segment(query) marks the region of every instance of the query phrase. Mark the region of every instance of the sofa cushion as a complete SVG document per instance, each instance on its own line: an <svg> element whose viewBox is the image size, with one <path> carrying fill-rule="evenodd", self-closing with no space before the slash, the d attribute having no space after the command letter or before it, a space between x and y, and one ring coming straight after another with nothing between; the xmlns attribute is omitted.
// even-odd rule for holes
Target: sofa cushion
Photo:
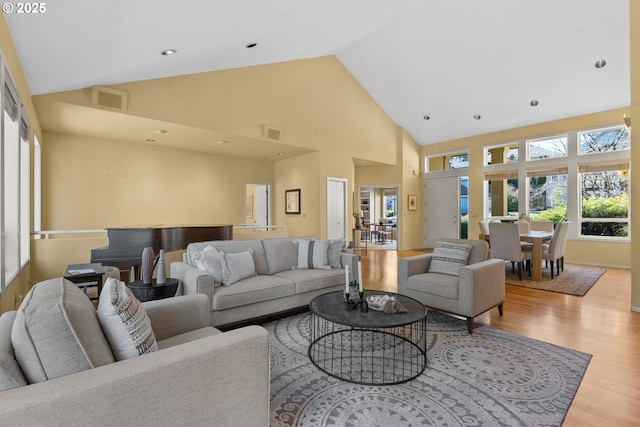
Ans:
<svg viewBox="0 0 640 427"><path fill-rule="evenodd" d="M420 273L409 277L407 284L407 288L411 290L453 299L457 299L459 290L459 278L456 276L446 274L434 273Z"/></svg>
<svg viewBox="0 0 640 427"><path fill-rule="evenodd" d="M470 245L457 243L438 241L435 245L432 258L429 267L428 272L446 274L456 276L458 276L460 267L466 265L471 247Z"/></svg>
<svg viewBox="0 0 640 427"><path fill-rule="evenodd" d="M269 274L269 271L264 249L261 240L257 239L252 239L248 240L215 240L203 242L198 242L192 243L187 246L187 258L191 259L194 252L201 251L210 245L219 251L223 251L226 253L234 253L246 251L250 248L253 250L253 255L257 274Z"/></svg>
<svg viewBox="0 0 640 427"><path fill-rule="evenodd" d="M220 259L220 253L217 249L210 245L208 245L201 251L197 251L192 254L193 259L191 261L192 265L196 266L199 270L205 271L212 275L216 284L222 283L222 267Z"/></svg>
<svg viewBox="0 0 640 427"><path fill-rule="evenodd" d="M295 240L302 240L304 239L311 240L311 238L269 238L262 241L269 270L269 274L274 274L283 271L291 270L297 266L298 256L298 246Z"/></svg>
<svg viewBox="0 0 640 427"><path fill-rule="evenodd" d="M11 340L11 330L16 315L16 311L10 311L0 315L0 391L6 390L17 387L27 385L27 382L15 358L15 354Z"/></svg>
<svg viewBox="0 0 640 427"><path fill-rule="evenodd" d="M328 258L329 240L297 240L298 250L298 259L296 269L330 269Z"/></svg>
<svg viewBox="0 0 640 427"><path fill-rule="evenodd" d="M276 299L288 296L295 295L295 284L291 281L280 277L264 275L257 275L242 280L234 284L233 286L217 288L213 296L213 309L218 310L231 308L268 300Z"/></svg>
<svg viewBox="0 0 640 427"><path fill-rule="evenodd" d="M110 277L105 284L100 295L98 309L98 318L116 359L122 360L131 358L158 350L156 339L151 326L151 322L143 306L123 282Z"/></svg>
<svg viewBox="0 0 640 427"><path fill-rule="evenodd" d="M280 272L275 275L277 277L289 280L295 282L295 288L296 294L299 294L340 285L344 288L345 284L345 275L344 270L333 269L329 270L311 269L296 270Z"/></svg>
<svg viewBox="0 0 640 427"><path fill-rule="evenodd" d="M252 254L253 251L250 249L246 251L237 253L227 253L223 251L220 251L220 261L222 268L222 284L225 286L229 286L243 279L256 275L254 260Z"/></svg>
<svg viewBox="0 0 640 427"><path fill-rule="evenodd" d="M12 329L11 337L17 360L28 382L32 384L115 362L112 352L99 324L94 306L78 286L62 278L56 278L39 283L28 292L18 310Z"/></svg>

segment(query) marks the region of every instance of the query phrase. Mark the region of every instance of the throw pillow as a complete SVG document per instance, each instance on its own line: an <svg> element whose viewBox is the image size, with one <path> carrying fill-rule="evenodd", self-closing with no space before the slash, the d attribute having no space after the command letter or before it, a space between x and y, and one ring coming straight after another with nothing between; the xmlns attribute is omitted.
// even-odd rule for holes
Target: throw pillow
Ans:
<svg viewBox="0 0 640 427"><path fill-rule="evenodd" d="M243 279L256 275L255 263L253 257L253 251L251 248L248 250L243 252L233 253L226 253L220 250L220 260L222 267L222 284L225 286L229 286Z"/></svg>
<svg viewBox="0 0 640 427"><path fill-rule="evenodd" d="M216 284L222 283L222 268L220 258L220 252L212 246L207 246L206 248L193 254L192 258L198 269L205 271L212 275Z"/></svg>
<svg viewBox="0 0 640 427"><path fill-rule="evenodd" d="M123 282L113 278L108 278L99 297L98 311L98 318L117 361L135 357L158 350L156 339L152 329L151 322L144 308L140 302Z"/></svg>
<svg viewBox="0 0 640 427"><path fill-rule="evenodd" d="M327 254L328 258L328 262L329 266L333 269L338 269L342 268L341 261L341 255L343 240L341 239L335 239L333 240L329 240L329 246Z"/></svg>
<svg viewBox="0 0 640 427"><path fill-rule="evenodd" d="M328 257L329 241L327 240L298 240L298 260L297 269L332 269L329 265Z"/></svg>
<svg viewBox="0 0 640 427"><path fill-rule="evenodd" d="M466 265L471 250L471 246L466 244L453 243L449 242L436 242L428 272L438 273L456 276L458 276L460 267Z"/></svg>
<svg viewBox="0 0 640 427"><path fill-rule="evenodd" d="M38 283L28 292L18 310L11 331L11 339L17 360L28 383L33 384L115 362L114 357L102 330L92 303L78 286L63 278L56 278Z"/></svg>

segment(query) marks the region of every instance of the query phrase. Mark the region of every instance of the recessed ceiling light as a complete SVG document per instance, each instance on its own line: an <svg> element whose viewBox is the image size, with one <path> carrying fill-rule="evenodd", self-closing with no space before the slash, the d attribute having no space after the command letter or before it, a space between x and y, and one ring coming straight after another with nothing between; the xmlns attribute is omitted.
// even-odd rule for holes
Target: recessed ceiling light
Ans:
<svg viewBox="0 0 640 427"><path fill-rule="evenodd" d="M151 143L155 142L155 140L153 139L147 139L146 142Z"/></svg>
<svg viewBox="0 0 640 427"><path fill-rule="evenodd" d="M246 45L246 48L253 48L257 46L257 43L253 42L255 43L250 43Z"/></svg>
<svg viewBox="0 0 640 427"><path fill-rule="evenodd" d="M278 152L277 154L278 156L282 156L286 153L282 152Z"/></svg>
<svg viewBox="0 0 640 427"><path fill-rule="evenodd" d="M169 132L166 130L160 129L158 129L153 132L160 135L163 135Z"/></svg>
<svg viewBox="0 0 640 427"><path fill-rule="evenodd" d="M606 65L606 61L603 59L596 61L595 66L595 68L599 69L604 67Z"/></svg>
<svg viewBox="0 0 640 427"><path fill-rule="evenodd" d="M536 106L539 104L538 100L534 99L535 100L530 101L530 105L535 107Z"/></svg>
<svg viewBox="0 0 640 427"><path fill-rule="evenodd" d="M231 143L227 140L219 140L215 142L220 145L225 145Z"/></svg>
<svg viewBox="0 0 640 427"><path fill-rule="evenodd" d="M476 120L480 120L481 119L481 115L480 114L476 114L472 117Z"/></svg>
<svg viewBox="0 0 640 427"><path fill-rule="evenodd" d="M161 52L161 54L165 56L169 56L174 54L178 52L177 51L176 49L168 49Z"/></svg>
<svg viewBox="0 0 640 427"><path fill-rule="evenodd" d="M430 116L428 115L424 115L423 118L425 120L430 120Z"/></svg>

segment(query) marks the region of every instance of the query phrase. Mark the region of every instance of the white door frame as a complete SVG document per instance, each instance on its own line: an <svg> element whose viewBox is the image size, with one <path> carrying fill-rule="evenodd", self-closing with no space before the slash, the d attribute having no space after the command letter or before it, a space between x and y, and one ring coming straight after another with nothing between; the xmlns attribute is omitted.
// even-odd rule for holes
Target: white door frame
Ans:
<svg viewBox="0 0 640 427"><path fill-rule="evenodd" d="M396 245L395 250L401 247L400 245L401 235L402 218L401 211L402 213L404 208L403 203L403 197L401 196L401 192L400 185L394 184L387 185L364 185L358 186L358 190L357 205L357 210L354 206L354 210L359 211L361 204L360 194L361 190L365 188L372 189L396 189L397 203L396 228L397 239L395 241ZM374 222L377 223L377 219L370 217L370 222ZM375 202L375 201L373 199L369 201L372 208Z"/></svg>
<svg viewBox="0 0 640 427"><path fill-rule="evenodd" d="M247 185L262 185L267 187L266 206L267 223L266 226L268 227L272 225L272 213L271 192L272 184L269 182L249 181L245 181L244 190L244 216L243 223L247 216L247 206L246 202L247 198ZM255 213L255 205L253 209ZM250 223L246 225L251 225Z"/></svg>

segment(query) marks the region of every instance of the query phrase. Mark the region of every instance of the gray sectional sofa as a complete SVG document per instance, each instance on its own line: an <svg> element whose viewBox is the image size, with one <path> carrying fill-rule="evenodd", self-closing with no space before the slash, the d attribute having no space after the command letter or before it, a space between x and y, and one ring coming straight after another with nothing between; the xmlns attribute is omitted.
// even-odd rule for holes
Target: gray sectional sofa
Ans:
<svg viewBox="0 0 640 427"><path fill-rule="evenodd" d="M224 426L253 427L269 425L269 347L267 331L258 325L222 332L210 326L208 299L202 295L184 296L142 303L157 341L158 351L117 362L91 302L77 286L61 278L38 283L25 298L19 310L4 313L0 318L0 426Z"/></svg>
<svg viewBox="0 0 640 427"><path fill-rule="evenodd" d="M318 240L308 237L288 237L258 240L218 241L200 242L189 244L181 262L172 262L170 268L170 276L179 279L178 295L206 294L209 299L211 314L211 325L216 326L227 325L273 314L305 306L316 296L328 292L345 289L345 273L344 266L349 265L350 272L357 272L359 255L342 252L344 242L340 240ZM233 279L242 278L227 286L222 285L223 279L216 258L224 254L224 258L243 257L248 260L247 251L253 260L254 274L251 274L251 266L241 265L235 269L244 272ZM301 268L300 263L308 260L301 248L308 249L309 241L315 241L315 257L323 247L327 250L326 267L318 258L314 258L315 265L307 265Z"/></svg>

